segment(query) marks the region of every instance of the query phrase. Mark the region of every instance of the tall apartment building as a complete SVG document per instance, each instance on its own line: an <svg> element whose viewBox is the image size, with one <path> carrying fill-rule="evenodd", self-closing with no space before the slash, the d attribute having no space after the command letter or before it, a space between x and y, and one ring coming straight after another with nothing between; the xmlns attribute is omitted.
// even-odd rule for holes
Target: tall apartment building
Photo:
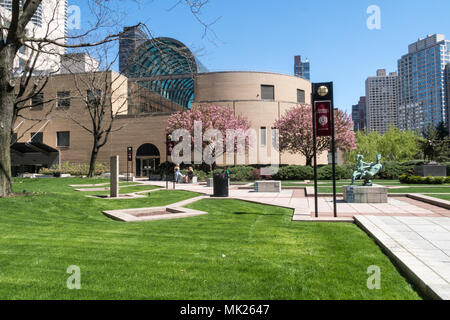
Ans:
<svg viewBox="0 0 450 320"><path fill-rule="evenodd" d="M441 122L447 122L448 112L448 101L446 101L445 74L445 67L450 61L450 41L446 40L444 35L440 34L435 34L419 40L408 47L408 54L404 55L398 61L400 88L398 120L399 129L408 129L420 131L431 125L436 126Z"/></svg>
<svg viewBox="0 0 450 320"><path fill-rule="evenodd" d="M447 119L447 128L449 128L450 130L450 63L448 63L445 68L445 78L446 98L446 103L447 111L446 109Z"/></svg>
<svg viewBox="0 0 450 320"><path fill-rule="evenodd" d="M46 37L64 43L67 32L67 28L68 0L42 0L42 1L35 14L26 28L27 36L31 37L42 38ZM65 48L51 44L46 44L44 50L47 52L52 52L52 54L43 53L39 54L35 69L37 72L42 71L58 71L60 67L61 57L65 52ZM33 51L28 47L24 46L20 49L14 64L14 71L19 74L24 68ZM11 18L12 0L0 0L0 19L3 19L2 24L9 25ZM29 43L28 46L37 47L35 43Z"/></svg>
<svg viewBox="0 0 450 320"><path fill-rule="evenodd" d="M354 125L354 131L365 130L366 126L366 97L364 96L360 98L358 104L352 106L352 118Z"/></svg>
<svg viewBox="0 0 450 320"><path fill-rule="evenodd" d="M397 73L393 72L387 75L385 69L377 70L377 75L373 77L368 77L366 81L366 117L367 129L370 131L377 131L383 134L388 130L390 126L397 126L397 114L399 91L399 78Z"/></svg>
<svg viewBox="0 0 450 320"><path fill-rule="evenodd" d="M295 56L294 59L294 75L298 77L300 77L307 80L310 80L310 63L308 59L302 62L301 57L302 56Z"/></svg>

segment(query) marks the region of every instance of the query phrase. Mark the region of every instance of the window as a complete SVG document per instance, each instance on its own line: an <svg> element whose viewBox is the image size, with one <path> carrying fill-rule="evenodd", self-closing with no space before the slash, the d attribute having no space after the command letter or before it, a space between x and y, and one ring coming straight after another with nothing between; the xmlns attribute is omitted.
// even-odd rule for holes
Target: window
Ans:
<svg viewBox="0 0 450 320"><path fill-rule="evenodd" d="M305 103L305 91L300 89L297 89L297 102L300 103Z"/></svg>
<svg viewBox="0 0 450 320"><path fill-rule="evenodd" d="M31 99L31 108L34 109L39 110L43 108L44 101L44 97L43 93L36 93Z"/></svg>
<svg viewBox="0 0 450 320"><path fill-rule="evenodd" d="M271 131L271 138L272 148L273 148L278 151L279 145L279 130L275 128L272 128Z"/></svg>
<svg viewBox="0 0 450 320"><path fill-rule="evenodd" d="M265 147L266 145L266 137L267 133L266 131L266 127L261 127L260 130L260 145L261 147Z"/></svg>
<svg viewBox="0 0 450 320"><path fill-rule="evenodd" d="M266 100L274 100L274 86L272 85L261 85L261 99Z"/></svg>
<svg viewBox="0 0 450 320"><path fill-rule="evenodd" d="M31 142L34 143L38 143L43 144L43 133L41 132L36 132L38 133L33 132L30 134Z"/></svg>
<svg viewBox="0 0 450 320"><path fill-rule="evenodd" d="M70 91L58 91L57 94L58 108L66 108L70 107Z"/></svg>
<svg viewBox="0 0 450 320"><path fill-rule="evenodd" d="M100 105L101 101L101 90L99 89L96 89L92 90L88 90L87 92L87 96L89 107L97 107Z"/></svg>
<svg viewBox="0 0 450 320"><path fill-rule="evenodd" d="M70 132L68 131L65 131L61 132L57 132L57 146L60 147L69 147L70 145Z"/></svg>

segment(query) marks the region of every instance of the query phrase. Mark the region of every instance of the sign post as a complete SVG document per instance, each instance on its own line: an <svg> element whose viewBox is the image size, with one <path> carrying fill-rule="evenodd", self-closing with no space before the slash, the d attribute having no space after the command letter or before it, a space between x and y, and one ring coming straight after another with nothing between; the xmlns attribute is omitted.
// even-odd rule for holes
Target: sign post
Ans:
<svg viewBox="0 0 450 320"><path fill-rule="evenodd" d="M334 217L337 217L336 196L336 191L335 148L334 112L333 99L333 82L327 82L325 83L312 83L312 104L313 126L313 135L314 171L315 217L318 218L318 203L317 170L317 137L331 137L332 168L333 188L333 207Z"/></svg>
<svg viewBox="0 0 450 320"><path fill-rule="evenodd" d="M127 183L129 180L129 175L130 171L129 170L129 165L131 161L132 164L133 158L133 147L127 147ZM131 168L132 170L132 166L131 164Z"/></svg>

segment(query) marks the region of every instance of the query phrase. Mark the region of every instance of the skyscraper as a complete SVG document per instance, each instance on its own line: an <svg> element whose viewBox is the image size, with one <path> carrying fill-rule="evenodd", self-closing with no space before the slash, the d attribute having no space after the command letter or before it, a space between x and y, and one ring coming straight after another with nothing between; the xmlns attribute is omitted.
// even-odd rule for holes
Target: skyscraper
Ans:
<svg viewBox="0 0 450 320"><path fill-rule="evenodd" d="M450 63L448 63L445 68L445 77L446 97L446 103L447 111L446 109L447 119L447 127L450 131Z"/></svg>
<svg viewBox="0 0 450 320"><path fill-rule="evenodd" d="M68 0L43 0L26 28L26 32L28 36L39 38L48 38L60 42L64 42L67 34L67 22ZM52 44L48 44L44 47L46 52L53 52L50 54L44 53L40 53L35 67L35 71L58 71L60 67L61 56L65 53L65 48ZM36 43L29 43L28 46L24 46L20 49L17 57L14 63L14 68L15 72L20 73L23 69L30 57L32 53L30 46L36 47ZM0 0L0 18L3 19L5 24L9 24L11 19L12 0Z"/></svg>
<svg viewBox="0 0 450 320"><path fill-rule="evenodd" d="M367 129L370 131L377 131L383 134L389 129L389 126L397 126L397 114L399 90L399 78L397 73L393 72L386 75L386 69L381 69L377 71L377 76L373 77L368 77L366 81L366 104Z"/></svg>
<svg viewBox="0 0 450 320"><path fill-rule="evenodd" d="M127 74L127 70L129 59L136 51L136 49L144 43L149 40L146 34L138 27L125 27L123 31L125 31L120 35L119 44L119 69L120 73Z"/></svg>
<svg viewBox="0 0 450 320"><path fill-rule="evenodd" d="M302 63L301 56L295 56L294 59L294 75L305 79L310 80L310 63L308 59L307 59L303 62Z"/></svg>
<svg viewBox="0 0 450 320"><path fill-rule="evenodd" d="M366 127L366 97L364 96L360 98L358 104L352 106L352 120L354 124L354 131L364 130Z"/></svg>
<svg viewBox="0 0 450 320"><path fill-rule="evenodd" d="M450 61L450 41L446 40L444 35L440 34L435 34L419 40L408 47L408 54L403 56L398 60L398 64L400 87L398 123L400 129L409 129L421 131L429 125L436 126L441 122L447 122L447 103L445 95L446 91L445 84L445 67Z"/></svg>

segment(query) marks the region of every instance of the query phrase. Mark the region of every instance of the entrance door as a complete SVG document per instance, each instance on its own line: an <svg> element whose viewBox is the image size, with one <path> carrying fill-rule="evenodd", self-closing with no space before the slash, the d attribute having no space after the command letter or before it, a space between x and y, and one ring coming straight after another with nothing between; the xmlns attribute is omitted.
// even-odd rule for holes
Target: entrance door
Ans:
<svg viewBox="0 0 450 320"><path fill-rule="evenodd" d="M160 163L160 157L159 150L152 144L143 144L138 150L136 156L136 176L148 177L152 174L154 174Z"/></svg>

